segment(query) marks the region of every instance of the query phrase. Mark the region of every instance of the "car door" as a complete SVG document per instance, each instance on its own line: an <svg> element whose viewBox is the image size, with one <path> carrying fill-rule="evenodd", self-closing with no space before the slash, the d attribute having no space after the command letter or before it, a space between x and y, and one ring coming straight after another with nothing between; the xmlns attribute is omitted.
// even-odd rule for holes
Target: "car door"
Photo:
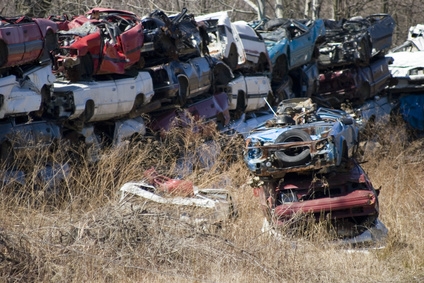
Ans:
<svg viewBox="0 0 424 283"><path fill-rule="evenodd" d="M368 29L369 34L371 38L373 50L373 54L390 48L392 44L392 37L395 26L395 22L391 16L387 14L376 14L366 17L370 21L370 25Z"/></svg>
<svg viewBox="0 0 424 283"><path fill-rule="evenodd" d="M289 57L290 69L300 66L307 63L311 60L314 46L314 40L313 35L308 27L294 20L287 28L289 32L290 40L289 47L290 45L290 55Z"/></svg>

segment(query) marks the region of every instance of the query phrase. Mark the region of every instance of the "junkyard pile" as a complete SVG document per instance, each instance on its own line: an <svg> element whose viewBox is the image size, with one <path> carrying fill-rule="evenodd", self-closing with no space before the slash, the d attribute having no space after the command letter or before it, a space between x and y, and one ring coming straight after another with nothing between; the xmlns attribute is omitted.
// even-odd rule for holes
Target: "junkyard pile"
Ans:
<svg viewBox="0 0 424 283"><path fill-rule="evenodd" d="M1 17L0 33L0 157L5 170L16 171L13 165L21 150L30 147L47 147L53 150L58 141L68 141L72 146L83 144L93 161L103 148L114 146L148 135L160 139L178 120L181 127L192 117L215 123L217 128L225 134L240 135L247 139L244 157L247 167L259 181L256 188L268 223L278 226L302 213L311 213L315 219L329 219L343 236L356 236L378 225L378 193L354 157L359 144L359 132L368 120L376 120L378 101L375 96L387 98L395 87L389 68L394 59L386 54L391 45L395 23L390 15L382 14L337 21L320 19L312 20L278 19L250 22L239 21L231 22L227 11L194 17L185 8L177 15L169 16L159 9L142 19L132 12L103 8L94 8L85 14L71 18L64 16L46 19L22 17ZM203 206L211 205L220 198L227 204L231 199L225 191L196 191L191 196L191 202ZM127 186L124 192L147 196L151 200L176 204L171 200L159 199L155 193L161 186L155 183ZM46 167L54 171L55 165L47 162Z"/></svg>

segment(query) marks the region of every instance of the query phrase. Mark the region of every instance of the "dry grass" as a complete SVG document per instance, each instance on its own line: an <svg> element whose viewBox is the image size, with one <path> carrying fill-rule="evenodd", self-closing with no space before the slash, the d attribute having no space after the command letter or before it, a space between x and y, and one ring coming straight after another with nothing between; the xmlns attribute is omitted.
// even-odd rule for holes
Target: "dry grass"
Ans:
<svg viewBox="0 0 424 283"><path fill-rule="evenodd" d="M250 176L239 155L242 141L225 139L214 133L214 143L204 146L201 134L193 134L191 130L174 129L161 143L150 141L107 151L95 165L83 161L77 166L71 166L71 174L61 186L58 194L37 183L36 174L28 171L27 183L22 186L4 186L1 192L0 261L0 282L250 282L420 282L424 280L423 228L424 199L420 192L424 181L423 140L406 141L402 125L390 128L380 126L368 140L379 142L380 147L365 149L363 165L376 188L381 186L380 202L381 219L390 230L387 248L365 252L350 252L333 244L321 225L313 225L302 238L296 239L284 233L278 238L262 231L262 214L250 187L245 184ZM141 211L124 211L117 206L118 190L125 182L141 180L143 171L153 166L161 173L173 175L177 172L201 187L221 187L230 190L237 201L240 214L237 219L228 223L221 229L209 231L181 222L165 211L161 214L148 214ZM214 161L208 169L201 165L201 154L210 151ZM198 162L182 168L177 160L182 156ZM62 161L69 157L61 152L49 158L53 161ZM32 163L37 164L37 158L32 158Z"/></svg>

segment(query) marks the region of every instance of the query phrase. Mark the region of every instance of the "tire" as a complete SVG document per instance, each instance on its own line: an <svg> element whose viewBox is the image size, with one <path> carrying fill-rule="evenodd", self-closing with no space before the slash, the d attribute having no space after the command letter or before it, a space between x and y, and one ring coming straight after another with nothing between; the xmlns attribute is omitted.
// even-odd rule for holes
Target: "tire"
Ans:
<svg viewBox="0 0 424 283"><path fill-rule="evenodd" d="M273 69L272 76L272 83L275 84L281 83L283 79L288 73L288 71L287 60L285 56L280 56L276 61L275 65Z"/></svg>
<svg viewBox="0 0 424 283"><path fill-rule="evenodd" d="M286 167L296 166L303 165L310 161L311 157L310 156L310 149L307 147L301 147L299 148L288 149L283 151L277 151L275 154L277 158L283 162ZM292 129L280 135L275 141L275 143L293 142L297 142L310 141L311 137L305 131L297 129Z"/></svg>

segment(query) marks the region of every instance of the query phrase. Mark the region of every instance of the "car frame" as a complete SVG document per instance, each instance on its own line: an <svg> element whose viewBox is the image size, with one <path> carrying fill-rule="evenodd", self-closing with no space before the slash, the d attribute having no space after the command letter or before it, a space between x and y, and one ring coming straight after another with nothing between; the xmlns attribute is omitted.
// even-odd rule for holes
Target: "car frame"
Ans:
<svg viewBox="0 0 424 283"><path fill-rule="evenodd" d="M264 126L254 129L245 140L244 161L250 171L256 175L275 178L281 177L290 172L319 171L324 172L341 165L343 161L353 156L359 143L359 131L353 118L345 112L341 110L326 108L317 108L316 104L310 99L302 98L296 98L282 101L276 113L276 117L268 121Z"/></svg>

